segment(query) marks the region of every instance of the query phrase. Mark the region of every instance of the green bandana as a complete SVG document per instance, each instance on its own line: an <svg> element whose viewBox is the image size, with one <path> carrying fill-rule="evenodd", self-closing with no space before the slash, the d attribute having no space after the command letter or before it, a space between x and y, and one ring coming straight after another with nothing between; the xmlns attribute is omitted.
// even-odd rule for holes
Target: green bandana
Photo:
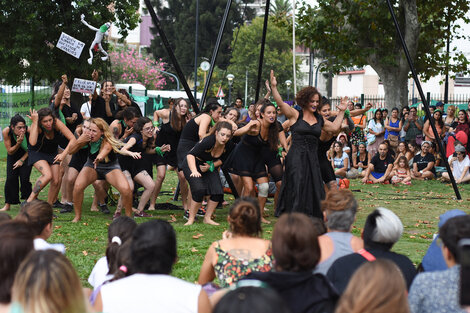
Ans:
<svg viewBox="0 0 470 313"><path fill-rule="evenodd" d="M157 154L163 157L164 153L161 149L160 147L156 147L155 150Z"/></svg>
<svg viewBox="0 0 470 313"><path fill-rule="evenodd" d="M96 142L90 142L90 150L91 154L94 154L99 151L99 150L101 146L102 141L102 137Z"/></svg>
<svg viewBox="0 0 470 313"><path fill-rule="evenodd" d="M157 121L154 121L153 124L154 127L158 128L160 125L161 124Z"/></svg>
<svg viewBox="0 0 470 313"><path fill-rule="evenodd" d="M349 109L346 109L344 113L344 115L347 119L348 118L350 117L350 113Z"/></svg>
<svg viewBox="0 0 470 313"><path fill-rule="evenodd" d="M284 148L282 147L278 147L278 156L281 157L282 157L282 153L284 150Z"/></svg>
<svg viewBox="0 0 470 313"><path fill-rule="evenodd" d="M123 127L126 128L127 128L127 125L124 120L122 120L120 121Z"/></svg>
<svg viewBox="0 0 470 313"><path fill-rule="evenodd" d="M211 126L212 128L216 123L212 118L211 116L211 124L210 122Z"/></svg>
<svg viewBox="0 0 470 313"><path fill-rule="evenodd" d="M63 115L62 111L59 110L59 119L60 119L62 123L66 124L65 116Z"/></svg>
<svg viewBox="0 0 470 313"><path fill-rule="evenodd" d="M209 166L209 171L212 172L215 170L214 162L212 161L206 161L206 162L210 167Z"/></svg>
<svg viewBox="0 0 470 313"><path fill-rule="evenodd" d="M21 143L21 148L25 151L29 150L28 149L27 145L27 141L25 137L24 137L23 141ZM15 141L17 141L17 137L16 134L13 133L13 138L14 136Z"/></svg>

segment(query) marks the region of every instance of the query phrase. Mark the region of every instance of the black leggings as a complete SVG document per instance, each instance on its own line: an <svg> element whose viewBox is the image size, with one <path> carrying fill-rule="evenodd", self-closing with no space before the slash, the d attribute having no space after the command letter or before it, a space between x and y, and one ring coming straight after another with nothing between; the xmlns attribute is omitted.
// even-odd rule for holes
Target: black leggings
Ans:
<svg viewBox="0 0 470 313"><path fill-rule="evenodd" d="M19 185L19 180L21 183L21 199L27 199L32 191L32 185L30 181L30 177L32 166L28 165L26 160L20 168L13 169L13 165L19 160L9 155L7 157L7 165L6 169L7 171L6 180L4 188L5 199L5 203L12 204L20 204L19 194L20 190Z"/></svg>

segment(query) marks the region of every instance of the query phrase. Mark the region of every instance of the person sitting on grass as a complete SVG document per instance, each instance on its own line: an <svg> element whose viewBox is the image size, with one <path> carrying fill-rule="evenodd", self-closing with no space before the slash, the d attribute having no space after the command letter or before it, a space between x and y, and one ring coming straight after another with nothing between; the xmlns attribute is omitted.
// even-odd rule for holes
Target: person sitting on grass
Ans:
<svg viewBox="0 0 470 313"><path fill-rule="evenodd" d="M335 172L336 177L345 178L349 167L350 162L349 161L349 157L347 153L343 151L343 145L341 142L337 141L333 144L332 158L331 162L333 168Z"/></svg>
<svg viewBox="0 0 470 313"><path fill-rule="evenodd" d="M383 143L379 145L379 152L374 156L370 162L362 180L363 183L383 183L387 184L391 176L393 165L393 159L388 152L388 145Z"/></svg>
<svg viewBox="0 0 470 313"><path fill-rule="evenodd" d="M421 152L413 158L413 169L411 173L413 179L420 180L429 179L433 179L436 174L434 166L435 162L435 157L430 152L431 142L427 141L423 141L421 145Z"/></svg>
<svg viewBox="0 0 470 313"><path fill-rule="evenodd" d="M408 162L407 157L402 155L398 158L398 162L396 162L395 166L392 171L392 176L391 180L392 184L396 184L400 183L408 185L411 185L411 173Z"/></svg>
<svg viewBox="0 0 470 313"><path fill-rule="evenodd" d="M411 286L408 298L409 299L410 309L412 313L430 312L467 312L459 306L460 264L462 260L462 256L459 252L458 244L461 239L470 239L470 215L464 215L451 218L439 229L439 234L441 241L441 247L443 256L448 269L441 271L422 273L417 275Z"/></svg>
<svg viewBox="0 0 470 313"><path fill-rule="evenodd" d="M470 181L470 174L469 170L470 166L470 160L467 154L464 146L460 145L455 145L455 153L448 158L448 162L453 174L456 183L462 183ZM449 173L445 172L441 174L444 181L450 181Z"/></svg>

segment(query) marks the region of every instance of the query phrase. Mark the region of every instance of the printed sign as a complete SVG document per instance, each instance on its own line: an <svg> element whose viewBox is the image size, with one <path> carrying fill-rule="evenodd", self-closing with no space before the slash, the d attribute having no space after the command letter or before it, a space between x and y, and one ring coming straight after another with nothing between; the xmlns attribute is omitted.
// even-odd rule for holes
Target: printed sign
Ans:
<svg viewBox="0 0 470 313"><path fill-rule="evenodd" d="M94 81L87 80L83 79L75 78L73 83L72 90L74 92L82 93L86 93L90 94L94 93L96 86L96 82Z"/></svg>
<svg viewBox="0 0 470 313"><path fill-rule="evenodd" d="M61 50L79 59L82 51L85 45L84 43L62 32L58 42L57 41L56 47Z"/></svg>

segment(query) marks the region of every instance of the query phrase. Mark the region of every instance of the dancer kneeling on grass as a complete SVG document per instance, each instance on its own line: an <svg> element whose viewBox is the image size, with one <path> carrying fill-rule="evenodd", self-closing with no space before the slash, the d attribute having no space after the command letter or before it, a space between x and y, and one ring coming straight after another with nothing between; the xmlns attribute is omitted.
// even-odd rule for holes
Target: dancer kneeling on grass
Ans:
<svg viewBox="0 0 470 313"><path fill-rule="evenodd" d="M210 195L210 199L208 202L204 219L204 223L215 225L220 225L210 219L212 214L217 205L223 198L223 189L218 172L218 168L222 165L222 163L230 153L233 147L229 142L232 135L232 125L228 122L223 121L216 124L211 134L195 145L188 154L183 163L183 172L190 187L192 198L190 206L188 222L184 225L190 225L194 223L196 214L201 205L205 195Z"/></svg>
<svg viewBox="0 0 470 313"><path fill-rule="evenodd" d="M155 184L152 178L152 161L150 154L158 151L162 154L170 149L170 145L165 145L155 148L154 143L154 132L155 128L152 121L146 117L140 117L133 126L134 132L128 139L121 151L122 156L119 159L124 174L132 190L134 189L134 181L143 186L144 190L138 205L137 211L135 214L136 217L152 217L144 211L145 206L149 200L155 188ZM119 205L116 213L121 211ZM116 217L121 214L115 214Z"/></svg>
<svg viewBox="0 0 470 313"><path fill-rule="evenodd" d="M48 202L51 204L56 200L60 186L60 165L67 155L70 149L75 143L75 138L70 130L58 119L54 115L50 108L43 108L37 111L31 108L29 117L32 122L30 129L28 152L28 165L32 165L42 174L36 182L31 194L27 200L28 203L37 198L40 191L50 182L51 183L48 194ZM60 134L62 134L69 142L66 148L60 153L58 153Z"/></svg>
<svg viewBox="0 0 470 313"><path fill-rule="evenodd" d="M110 132L108 124L102 118L94 118L90 120L90 128L88 132L83 132L71 150L71 153L75 153L88 143L90 147L87 161L77 177L73 192L73 196L75 207L75 217L72 222L78 222L81 218L82 206L85 188L98 179L104 179L110 184L116 188L120 194L128 217L132 215L132 191L123 173L117 160L116 153L120 153L119 149L123 144L116 140Z"/></svg>

